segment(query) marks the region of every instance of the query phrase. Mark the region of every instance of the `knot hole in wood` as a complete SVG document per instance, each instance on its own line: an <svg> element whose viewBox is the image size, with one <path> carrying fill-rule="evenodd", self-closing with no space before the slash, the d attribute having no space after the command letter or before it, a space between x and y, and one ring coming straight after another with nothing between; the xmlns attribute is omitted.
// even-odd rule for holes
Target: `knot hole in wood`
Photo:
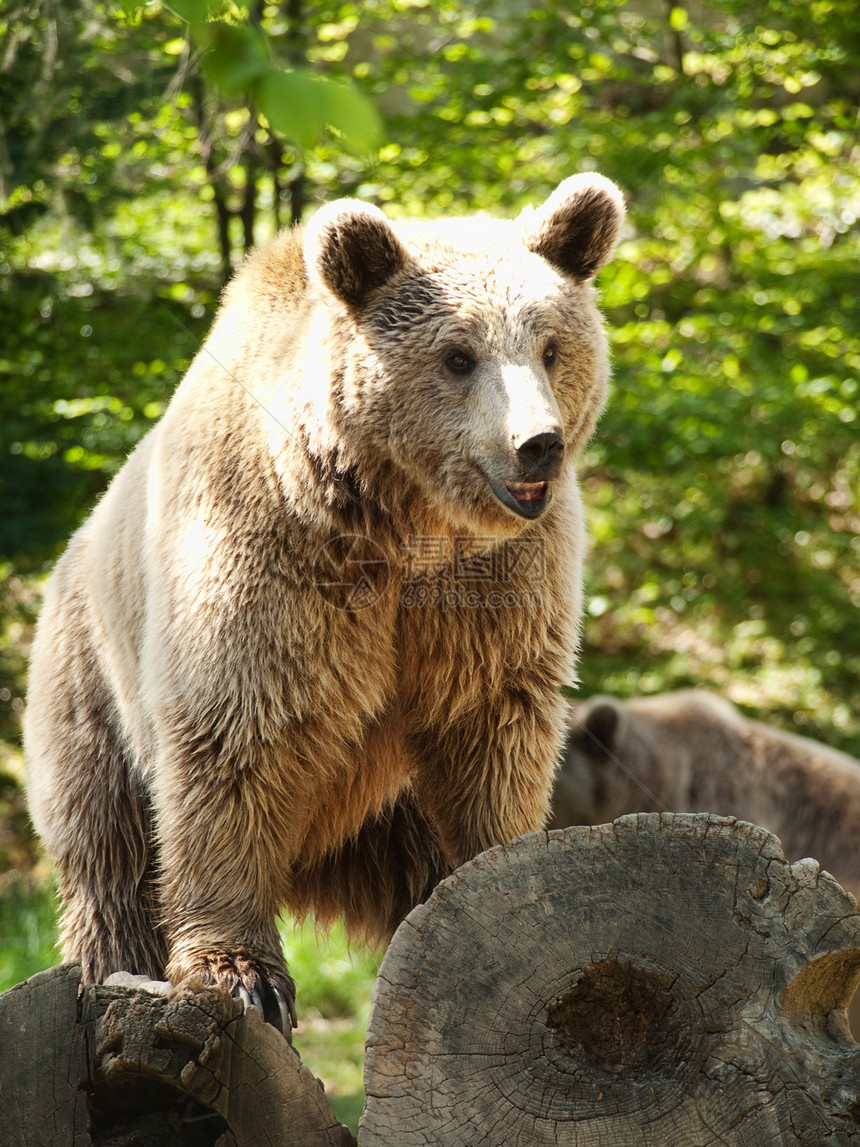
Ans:
<svg viewBox="0 0 860 1147"><path fill-rule="evenodd" d="M624 961L608 958L597 962L586 969L573 987L548 1009L547 1024L553 1031L556 1049L581 1059L583 1055L601 1070L649 1070L655 1072L674 1069L679 1047L677 1024L673 1022L672 997L668 981L659 974Z"/></svg>

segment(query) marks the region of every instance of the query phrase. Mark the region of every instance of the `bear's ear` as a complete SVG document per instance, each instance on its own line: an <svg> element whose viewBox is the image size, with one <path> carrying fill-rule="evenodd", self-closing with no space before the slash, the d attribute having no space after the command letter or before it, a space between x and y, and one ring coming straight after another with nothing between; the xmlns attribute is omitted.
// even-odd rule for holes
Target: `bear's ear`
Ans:
<svg viewBox="0 0 860 1147"><path fill-rule="evenodd" d="M304 257L309 276L353 309L360 309L373 291L384 284L406 261L408 256L384 214L374 206L354 199L340 199L325 206L314 216L307 230L304 245Z"/></svg>
<svg viewBox="0 0 860 1147"><path fill-rule="evenodd" d="M583 735L589 742L592 755L602 749L612 752L617 742L619 729L622 719L622 712L619 704L610 698L600 698L583 716Z"/></svg>
<svg viewBox="0 0 860 1147"><path fill-rule="evenodd" d="M522 240L527 248L545 259L558 270L580 281L590 280L611 257L617 243L625 212L623 197L617 186L605 177L595 174L579 174L564 180L541 207L521 214Z"/></svg>

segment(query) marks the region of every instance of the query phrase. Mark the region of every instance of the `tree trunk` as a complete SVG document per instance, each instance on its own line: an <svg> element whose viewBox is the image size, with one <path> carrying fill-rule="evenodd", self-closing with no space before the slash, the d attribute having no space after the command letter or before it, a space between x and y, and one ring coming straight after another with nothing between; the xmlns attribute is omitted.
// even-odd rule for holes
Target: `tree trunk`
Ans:
<svg viewBox="0 0 860 1147"><path fill-rule="evenodd" d="M304 0L285 0L282 6L287 20L286 51L287 59L293 67L307 65L308 30L305 24ZM301 223L305 205L305 170L303 153L297 150L295 162L291 170L288 182L290 205L290 225L296 227Z"/></svg>
<svg viewBox="0 0 860 1147"><path fill-rule="evenodd" d="M704 815L629 816L609 825L536 834L486 853L457 871L401 924L380 969L368 1031L361 1147L516 1147L690 1147L860 1143L860 1048L849 1036L844 1010L860 977L860 922L856 902L811 860L787 864L775 837L751 824Z"/></svg>
<svg viewBox="0 0 860 1147"><path fill-rule="evenodd" d="M267 162L267 167L272 177L272 211L274 230L276 235L282 226L281 205L281 194L283 187L281 177L282 155L282 146L276 138L270 137L265 146L265 154Z"/></svg>
<svg viewBox="0 0 860 1147"><path fill-rule="evenodd" d="M222 283L226 284L232 273L230 226L232 214L228 207L226 197L213 176L211 169L211 164L207 163L207 172L210 176L216 215L216 226L221 264L221 277Z"/></svg>
<svg viewBox="0 0 860 1147"><path fill-rule="evenodd" d="M306 179L303 165L289 180L289 189L291 216L291 226L297 226L301 223L305 204Z"/></svg>
<svg viewBox="0 0 860 1147"><path fill-rule="evenodd" d="M244 154L245 179L244 196L241 209L239 213L242 224L244 253L250 251L254 245L254 230L256 218L257 174L258 165L254 149L255 143L252 129L250 140ZM257 122L256 116L252 116L250 128L253 129Z"/></svg>
<svg viewBox="0 0 860 1147"><path fill-rule="evenodd" d="M216 229L221 262L221 276L223 284L227 282L232 272L230 225L232 214L228 205L223 175L220 171L214 153L214 127L207 116L203 80L198 71L192 71L187 84L191 95L200 153L213 194Z"/></svg>
<svg viewBox="0 0 860 1147"><path fill-rule="evenodd" d="M90 1147L318 1147L354 1144L353 1135L336 1120L319 1083L279 1033L265 1023L256 1009L244 1015L242 1005L221 989L173 992L169 997L130 987L81 984L77 965L64 965L40 974L0 997L0 1045L3 1049L3 1069L0 1073L0 1144L4 1147Z"/></svg>

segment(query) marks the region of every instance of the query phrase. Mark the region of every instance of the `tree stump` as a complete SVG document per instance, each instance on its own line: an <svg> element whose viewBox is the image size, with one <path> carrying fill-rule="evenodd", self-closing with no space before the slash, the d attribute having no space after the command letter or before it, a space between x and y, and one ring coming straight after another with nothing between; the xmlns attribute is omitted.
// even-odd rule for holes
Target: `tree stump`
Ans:
<svg viewBox="0 0 860 1147"><path fill-rule="evenodd" d="M257 1009L243 1014L243 1005L218 988L162 993L169 985L148 985L159 993L114 983L80 987L80 968L66 964L38 975L0 996L0 1046L3 1050L3 1070L0 1074L0 1146L11 1147L190 1147L320 1147L355 1144L354 1136L336 1120L317 1080L277 1031L264 1023Z"/></svg>
<svg viewBox="0 0 860 1147"><path fill-rule="evenodd" d="M483 854L454 873L401 925L380 968L368 1032L365 1078L367 1100L359 1137L360 1147L496 1147L631 1147L860 1143L860 1047L850 1037L844 1012L860 976L860 920L856 902L811 860L788 865L774 836L751 824L704 815L626 816L613 824L536 834Z"/></svg>

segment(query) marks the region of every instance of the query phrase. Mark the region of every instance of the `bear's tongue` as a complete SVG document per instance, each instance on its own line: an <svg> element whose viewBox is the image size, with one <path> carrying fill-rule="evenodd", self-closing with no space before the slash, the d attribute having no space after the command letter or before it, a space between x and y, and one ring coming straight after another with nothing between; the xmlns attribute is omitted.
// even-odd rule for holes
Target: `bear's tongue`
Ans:
<svg viewBox="0 0 860 1147"><path fill-rule="evenodd" d="M546 496L548 486L548 482L536 482L534 483L514 483L506 484L507 490L518 503L525 506L530 506L542 502Z"/></svg>

